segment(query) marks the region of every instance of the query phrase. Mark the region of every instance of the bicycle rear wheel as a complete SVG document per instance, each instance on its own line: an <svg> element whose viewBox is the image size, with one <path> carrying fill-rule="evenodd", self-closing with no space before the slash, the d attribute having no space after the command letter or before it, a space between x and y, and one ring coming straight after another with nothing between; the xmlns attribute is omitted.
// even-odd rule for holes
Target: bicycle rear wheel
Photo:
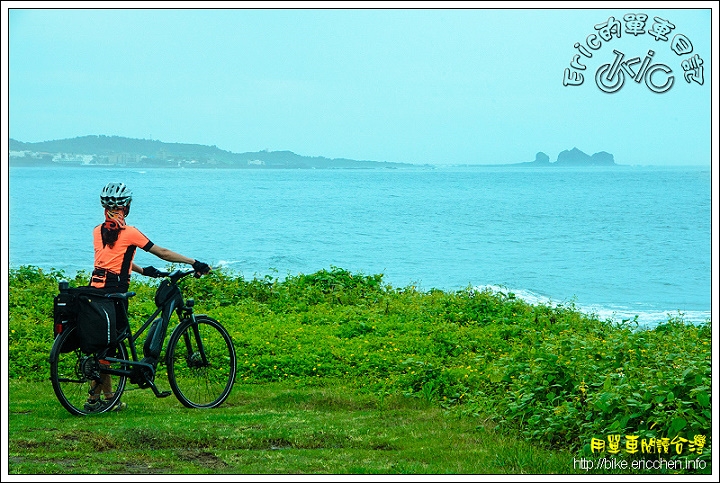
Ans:
<svg viewBox="0 0 720 483"><path fill-rule="evenodd" d="M166 352L166 361L169 383L177 399L184 405L191 408L215 408L227 399L232 389L236 374L236 355L234 346L227 330L217 321L209 317L201 315L181 322L171 335Z"/></svg>
<svg viewBox="0 0 720 483"><path fill-rule="evenodd" d="M98 361L94 354L86 355L79 349L77 341L77 327L70 327L57 336L53 344L50 354L50 377L55 394L62 406L73 415L81 415L98 414L108 411L119 401L126 386L126 376L109 376L111 385L112 397L106 400L104 395L97 391L100 399L105 403L92 407L86 406L91 389L97 385L95 379L100 375L101 363L105 368L120 369L127 369L126 363L110 363L106 361ZM119 359L127 359L127 351L124 341L117 346L115 357Z"/></svg>

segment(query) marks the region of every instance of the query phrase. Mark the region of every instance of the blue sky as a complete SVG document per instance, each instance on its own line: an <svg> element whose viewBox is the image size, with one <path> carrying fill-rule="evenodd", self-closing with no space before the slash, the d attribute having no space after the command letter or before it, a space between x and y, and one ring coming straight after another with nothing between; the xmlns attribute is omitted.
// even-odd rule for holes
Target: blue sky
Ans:
<svg viewBox="0 0 720 483"><path fill-rule="evenodd" d="M693 9L628 8L568 9L459 8L447 9L314 9L167 9L162 1L157 9L131 9L124 2L4 2L9 29L6 55L8 136L21 141L32 142L97 134L211 145L230 151L289 150L304 155L425 164L488 164L532 161L540 150L555 160L561 151L576 147L587 153L610 151L618 164L710 165L712 134L711 92L713 61L712 2L688 3ZM615 49L629 59L655 52L649 65L665 64L672 73L655 72L653 82L659 86L672 75L674 84L664 93L653 93L644 82L634 82L628 73L621 89L611 95L600 90L594 78L597 69L616 60ZM591 58L579 58L585 67L582 86L563 86L563 76L578 50L573 44L583 42L611 17L621 22L621 34L601 43ZM703 62L703 84L685 79L682 63L697 54ZM645 34L634 35L625 31L627 13L646 13ZM675 26L663 42L649 34L657 16ZM692 43L693 52L678 56L671 48L671 40L680 33ZM239 4L205 2L201 6L226 7ZM126 8L86 8L103 4ZM478 5L449 3L457 8Z"/></svg>

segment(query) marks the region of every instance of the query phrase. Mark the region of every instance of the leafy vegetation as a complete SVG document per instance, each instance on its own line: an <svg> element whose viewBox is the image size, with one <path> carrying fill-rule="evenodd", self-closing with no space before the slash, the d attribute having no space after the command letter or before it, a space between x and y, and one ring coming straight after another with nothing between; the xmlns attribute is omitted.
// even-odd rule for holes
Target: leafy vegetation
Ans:
<svg viewBox="0 0 720 483"><path fill-rule="evenodd" d="M592 444L603 440L607 456L609 436L621 435L620 454L628 458L640 456L640 441L669 444L668 453L644 452L643 458L698 458L711 461L711 379L710 321L700 325L684 323L681 316L669 317L667 322L649 330L630 323L618 324L579 312L572 304L555 307L528 304L509 293L465 289L451 293L435 290L423 293L412 286L399 288L384 284L381 275L354 274L336 267L306 275L247 279L217 269L201 279L190 279L183 285L186 298L195 298L196 309L221 321L230 331L238 352L238 384L280 383L314 387L338 380L379 402L399 397L422 402L460 416L472 417L498 432L518 435L549 448L572 451L579 455L594 455ZM52 342L52 300L63 273L23 266L10 272L9 312L10 316L9 373L11 380L31 382L48 380L47 356ZM136 328L153 309L154 281L133 280L133 289L138 295L131 300L131 325ZM87 284L87 274L78 273L70 285ZM626 437L638 437L638 453L633 454Z"/></svg>

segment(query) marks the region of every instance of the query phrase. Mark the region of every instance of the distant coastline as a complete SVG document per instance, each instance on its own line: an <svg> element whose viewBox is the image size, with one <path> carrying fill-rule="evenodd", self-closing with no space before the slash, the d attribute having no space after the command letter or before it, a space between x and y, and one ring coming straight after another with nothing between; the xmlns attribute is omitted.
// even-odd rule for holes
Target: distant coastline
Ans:
<svg viewBox="0 0 720 483"><path fill-rule="evenodd" d="M54 166L77 167L197 168L270 169L375 169L434 168L434 165L319 157L303 156L290 151L266 151L235 153L219 149L215 146L163 142L155 140L137 139L116 136L90 135L77 138L28 143L10 139L9 166L42 167ZM534 161L505 164L474 164L461 166L486 167L527 167L531 168L617 166L613 155L604 151L589 155L575 147L559 154L555 162L551 162L549 156L543 152L538 152Z"/></svg>
<svg viewBox="0 0 720 483"><path fill-rule="evenodd" d="M215 146L175 143L166 143L154 140L135 139L116 136L90 135L76 138L32 143L25 143L10 138L10 166L35 166L102 167L179 168L288 169L394 169L424 167L420 165L403 163L303 156L290 151L266 151L235 153L219 149Z"/></svg>

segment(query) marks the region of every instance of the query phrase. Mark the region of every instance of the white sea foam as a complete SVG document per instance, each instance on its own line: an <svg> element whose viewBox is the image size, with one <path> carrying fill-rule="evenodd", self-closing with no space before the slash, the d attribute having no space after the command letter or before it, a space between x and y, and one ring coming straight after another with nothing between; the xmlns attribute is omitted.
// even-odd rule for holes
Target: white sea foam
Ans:
<svg viewBox="0 0 720 483"><path fill-rule="evenodd" d="M611 320L615 322L628 322L632 324L637 320L637 325L644 327L653 327L666 322L672 318L695 324L702 323L711 318L711 311L695 311L661 310L644 308L638 309L622 306L607 306L592 304L583 304L573 299L560 301L551 298L525 289L513 289L503 286L493 285L475 286L476 291L488 290L494 293L512 294L517 298L532 305L543 305L554 308L571 305L578 310L586 314L595 316L600 320Z"/></svg>
<svg viewBox="0 0 720 483"><path fill-rule="evenodd" d="M710 319L711 315L710 311L648 310L634 310L624 307L613 308L589 305L590 306L577 306L580 310L586 313L595 315L602 320L612 320L616 322L621 322L626 321L633 322L637 316L637 322L639 326L653 327L666 322L671 319L682 320L689 323L698 324Z"/></svg>
<svg viewBox="0 0 720 483"><path fill-rule="evenodd" d="M223 260L219 260L215 265L218 267L229 267L235 264L240 263L240 261L233 261Z"/></svg>
<svg viewBox="0 0 720 483"><path fill-rule="evenodd" d="M506 286L494 285L484 285L473 287L474 290L479 292L488 290L494 293L500 293L508 295L512 294L516 297L532 305L546 305L551 307L555 307L563 305L567 305L573 301L556 301L551 298L534 292L529 290L519 289L512 289Z"/></svg>

